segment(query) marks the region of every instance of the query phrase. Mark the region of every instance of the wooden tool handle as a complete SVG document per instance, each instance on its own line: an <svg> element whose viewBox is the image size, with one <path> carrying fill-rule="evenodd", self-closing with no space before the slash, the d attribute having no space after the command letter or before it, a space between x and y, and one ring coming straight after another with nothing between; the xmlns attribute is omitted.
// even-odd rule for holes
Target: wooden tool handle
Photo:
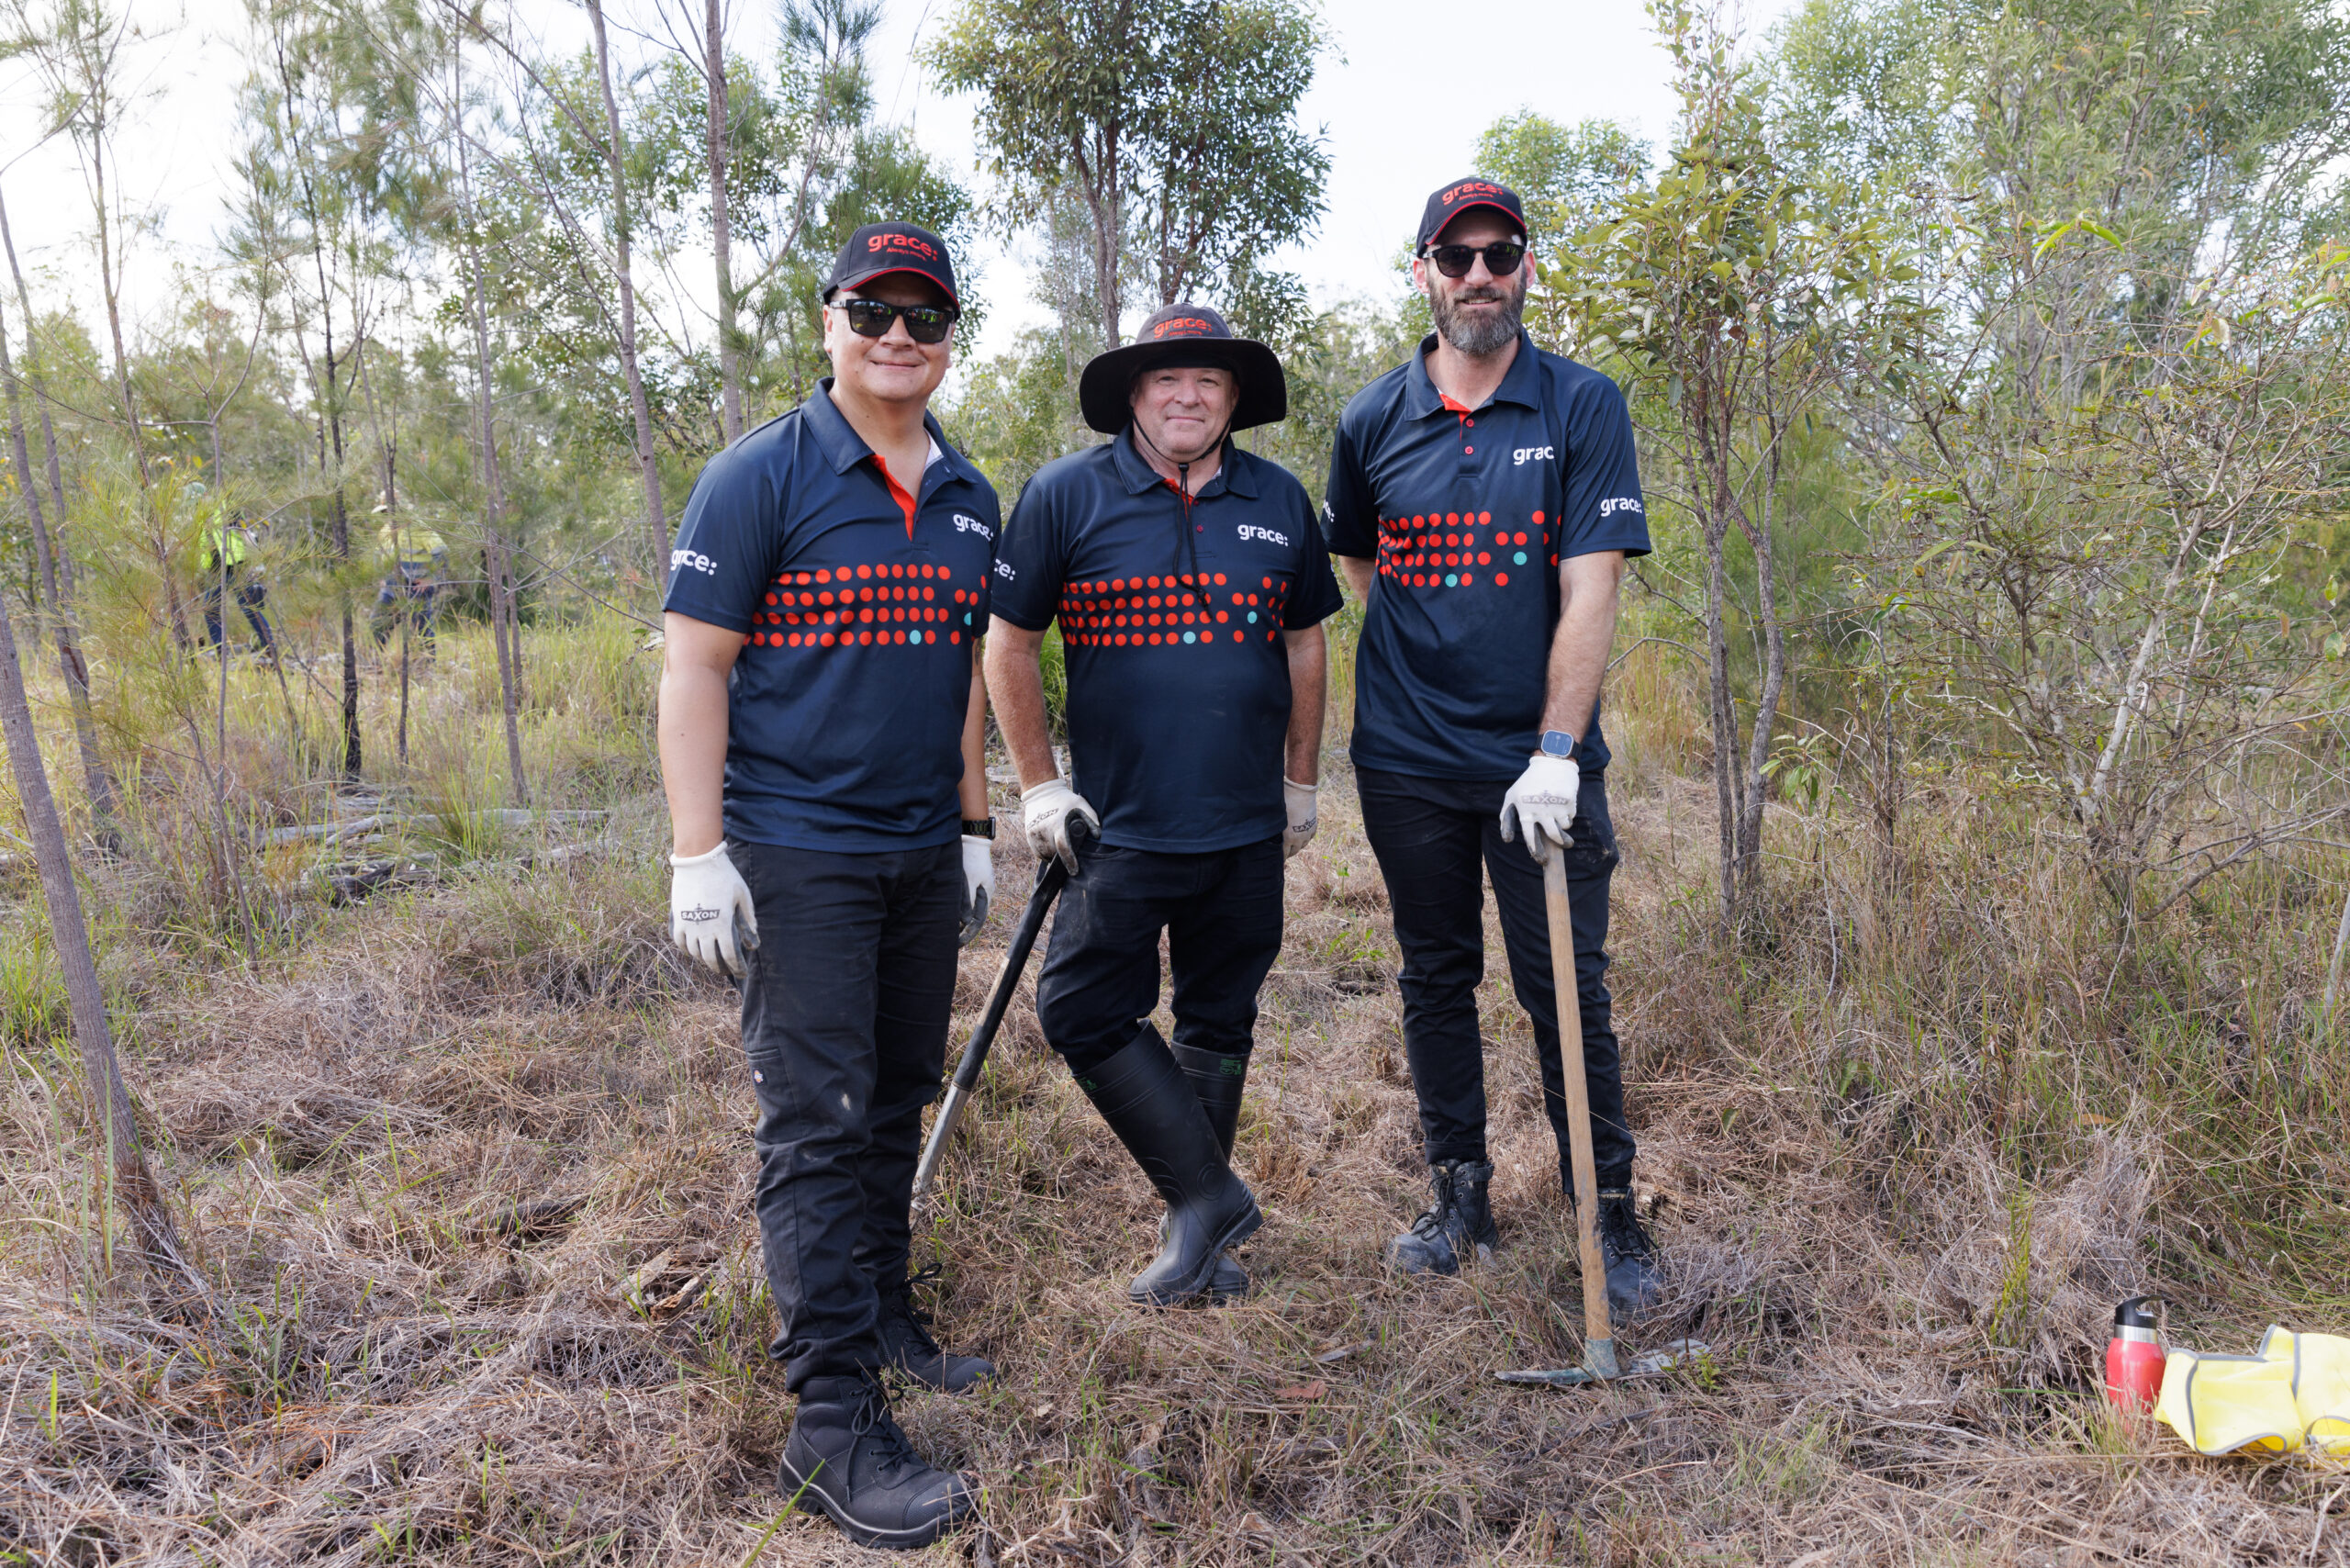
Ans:
<svg viewBox="0 0 2350 1568"><path fill-rule="evenodd" d="M1595 1358L1613 1361L1612 1328L1606 1294L1606 1267L1597 1228L1597 1193L1572 925L1562 848L1546 840L1542 865L1572 1157L1587 1341Z"/></svg>

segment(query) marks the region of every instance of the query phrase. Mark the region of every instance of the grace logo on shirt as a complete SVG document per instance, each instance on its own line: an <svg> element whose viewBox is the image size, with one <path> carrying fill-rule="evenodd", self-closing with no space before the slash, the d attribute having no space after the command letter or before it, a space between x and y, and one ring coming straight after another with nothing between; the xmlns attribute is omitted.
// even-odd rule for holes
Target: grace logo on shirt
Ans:
<svg viewBox="0 0 2350 1568"><path fill-rule="evenodd" d="M985 539L992 540L994 535L988 526L976 518L957 512L952 515L953 523L957 532L976 532Z"/></svg>
<svg viewBox="0 0 2350 1568"><path fill-rule="evenodd" d="M1603 499L1599 504L1599 514L1603 519L1620 511L1628 511L1645 514L1640 498L1634 497L1619 497Z"/></svg>
<svg viewBox="0 0 2350 1568"><path fill-rule="evenodd" d="M1289 546L1290 542L1284 534L1267 529L1252 525L1240 525L1237 530L1240 541L1259 540L1285 548Z"/></svg>
<svg viewBox="0 0 2350 1568"><path fill-rule="evenodd" d="M999 559L994 566L995 573L1009 581L1016 580L1017 573L1009 562Z"/></svg>
<svg viewBox="0 0 2350 1568"><path fill-rule="evenodd" d="M1522 465L1529 461L1555 461L1555 451L1553 446L1545 446L1515 449L1513 455L1515 465Z"/></svg>
<svg viewBox="0 0 2350 1568"><path fill-rule="evenodd" d="M671 566L673 572L681 567L688 567L705 575L715 576L716 563L712 558L694 551L679 548L672 550Z"/></svg>

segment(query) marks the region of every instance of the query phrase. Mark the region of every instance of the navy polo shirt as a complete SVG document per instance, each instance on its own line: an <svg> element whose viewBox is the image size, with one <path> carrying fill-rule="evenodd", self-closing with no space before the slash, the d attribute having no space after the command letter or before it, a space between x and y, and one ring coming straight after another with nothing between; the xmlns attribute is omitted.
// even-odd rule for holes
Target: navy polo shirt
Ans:
<svg viewBox="0 0 2350 1568"><path fill-rule="evenodd" d="M1446 398L1430 381L1424 360L1438 341L1429 335L1407 364L1376 379L1351 399L1338 421L1324 515L1332 552L1379 563L1359 645L1352 757L1357 766L1416 776L1476 780L1515 780L1539 746L1550 648L1561 607L1558 566L1563 557L1617 549L1634 556L1650 551L1628 410L1617 386L1602 374L1539 348L1521 331L1518 353L1496 393L1474 410ZM1595 706L1575 752L1585 769L1604 768L1609 757Z"/></svg>
<svg viewBox="0 0 2350 1568"><path fill-rule="evenodd" d="M749 431L711 460L698 477L679 527L664 609L749 636L731 673L723 828L731 838L810 849L865 853L934 846L958 836L962 732L969 703L973 644L983 631L1001 510L986 477L946 445L934 420L924 423L941 454L907 493L833 404L828 376L800 408Z"/></svg>
<svg viewBox="0 0 2350 1568"><path fill-rule="evenodd" d="M1164 852L1208 852L1259 842L1282 831L1287 823L1281 786L1292 691L1284 633L1316 625L1342 603L1308 494L1287 470L1226 442L1219 471L1189 503L1138 454L1130 430L1112 442L1058 459L1035 474L1013 510L997 566L992 613L1032 633L1058 619L1066 659L1068 730L1075 788L1101 814L1104 845Z"/></svg>

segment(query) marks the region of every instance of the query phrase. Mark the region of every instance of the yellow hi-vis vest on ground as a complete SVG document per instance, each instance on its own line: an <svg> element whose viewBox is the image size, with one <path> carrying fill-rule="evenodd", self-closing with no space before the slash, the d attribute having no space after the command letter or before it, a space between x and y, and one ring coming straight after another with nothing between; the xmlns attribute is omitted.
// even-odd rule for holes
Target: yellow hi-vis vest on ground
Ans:
<svg viewBox="0 0 2350 1568"><path fill-rule="evenodd" d="M2272 1325L2252 1356L2220 1355L2174 1349L2167 1353L2156 1411L2198 1452L2215 1456L2241 1450L2273 1455L2306 1450L2334 1458L2350 1459L2350 1337L2295 1333Z"/></svg>

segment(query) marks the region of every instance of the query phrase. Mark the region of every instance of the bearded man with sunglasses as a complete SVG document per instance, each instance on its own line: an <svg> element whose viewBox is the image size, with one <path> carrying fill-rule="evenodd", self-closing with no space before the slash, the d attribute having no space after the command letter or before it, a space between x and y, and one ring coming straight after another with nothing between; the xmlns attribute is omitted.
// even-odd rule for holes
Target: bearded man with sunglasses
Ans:
<svg viewBox="0 0 2350 1568"><path fill-rule="evenodd" d="M910 1198L923 1108L939 1090L959 944L977 935L993 890L982 737L986 698L974 655L985 621L1001 512L989 481L946 444L927 404L947 368L957 307L951 262L939 236L907 223L859 227L838 255L824 293L823 342L834 370L798 409L747 432L703 468L680 522L666 598L658 737L674 830L672 935L703 964L742 978L742 1036L757 1106L755 1205L779 1329L770 1347L800 1404L780 1465L779 1485L863 1544L912 1549L931 1542L972 1509L968 1483L919 1458L892 1417L884 1369L935 1390L963 1391L993 1373L987 1361L940 1350L910 1297Z"/></svg>
<svg viewBox="0 0 2350 1568"><path fill-rule="evenodd" d="M1574 1193L1556 1002L1539 858L1546 841L1564 844L1609 1301L1627 1318L1654 1304L1653 1247L1636 1215L1629 1188L1635 1145L1625 1121L1620 1063L1605 980L1610 877L1619 857L1606 803L1598 702L1626 558L1650 550L1628 408L1606 376L1536 347L1524 330L1527 227L1518 196L1496 183L1470 177L1431 194L1419 224L1412 269L1438 329L1407 362L1358 393L1341 416L1324 512L1329 544L1367 613L1359 644L1353 756L1366 834L1382 870L1400 947L1405 1050L1417 1094L1434 1202L1387 1249L1403 1272L1451 1274L1499 1245L1490 1204L1483 1066L1476 993L1484 968L1481 866L1491 877L1516 997L1531 1019L1564 1191Z"/></svg>
<svg viewBox="0 0 2350 1568"><path fill-rule="evenodd" d="M1092 429L1115 439L1046 465L1021 494L998 562L987 670L999 723L1022 779L1024 824L1040 857L1059 854L1071 868L1036 987L1043 1033L1167 1204L1157 1258L1127 1286L1130 1300L1159 1307L1231 1299L1248 1290L1248 1275L1227 1253L1261 1221L1253 1195L1230 1167L1261 986L1281 945L1283 863L1313 836L1326 690L1324 621L1341 602L1306 490L1286 470L1234 444L1231 433L1286 416L1285 375L1270 348L1235 336L1218 311L1181 303L1154 313L1129 344L1093 357L1080 376L1080 410ZM1058 620L1067 666L1067 731L1075 782L1061 778L1048 737L1038 660L1045 632ZM1162 933L1171 971L1172 1045L1149 1022L1160 1000ZM1071 822L1083 819L1099 840L1080 853L1071 843Z"/></svg>

